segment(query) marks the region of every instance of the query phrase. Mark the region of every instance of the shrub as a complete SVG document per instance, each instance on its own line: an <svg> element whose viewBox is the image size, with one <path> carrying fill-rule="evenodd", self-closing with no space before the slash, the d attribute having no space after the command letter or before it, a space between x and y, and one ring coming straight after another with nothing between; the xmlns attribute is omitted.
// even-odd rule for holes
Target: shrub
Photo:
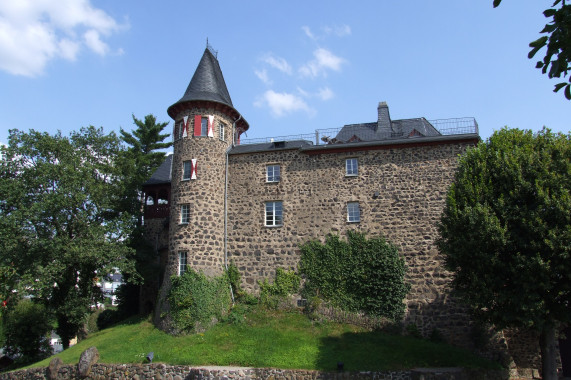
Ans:
<svg viewBox="0 0 571 380"><path fill-rule="evenodd" d="M278 308L288 295L297 293L299 290L301 280L299 275L296 274L294 270L286 271L281 268L277 268L274 282L271 285L266 278L263 282L258 282L260 289L260 301L264 306L272 308Z"/></svg>
<svg viewBox="0 0 571 380"><path fill-rule="evenodd" d="M230 282L226 273L218 277L208 278L202 273L189 269L181 276L172 276L172 284L168 298L171 308L170 315L173 323L173 327L180 333L202 330L209 326L215 318L219 320L227 314L231 304L230 287Z"/></svg>
<svg viewBox="0 0 571 380"><path fill-rule="evenodd" d="M102 311L97 317L97 328L100 330L107 328L119 322L124 319L123 316L119 310L109 308Z"/></svg>
<svg viewBox="0 0 571 380"><path fill-rule="evenodd" d="M405 307L403 301L411 286L403 281L406 271L404 259L399 257L397 248L382 237L367 239L364 233L349 231L347 235L347 241L342 241L338 235L329 235L324 245L318 241L311 241L301 246L301 252L300 271L306 278L303 294L308 299L313 296L319 296L333 305L347 311L362 311L372 316L385 317L395 321L401 320L404 315Z"/></svg>
<svg viewBox="0 0 571 380"><path fill-rule="evenodd" d="M406 326L406 331L408 335L417 338L422 338L422 335L418 327L415 323L411 323Z"/></svg>
<svg viewBox="0 0 571 380"><path fill-rule="evenodd" d="M5 338L5 348L7 353L12 356L18 357L18 361L22 364L30 363L42 359L51 355L51 348L49 344L49 334L52 329L52 323L53 319L48 311L44 306L29 299L22 299L11 309L5 314L3 323Z"/></svg>

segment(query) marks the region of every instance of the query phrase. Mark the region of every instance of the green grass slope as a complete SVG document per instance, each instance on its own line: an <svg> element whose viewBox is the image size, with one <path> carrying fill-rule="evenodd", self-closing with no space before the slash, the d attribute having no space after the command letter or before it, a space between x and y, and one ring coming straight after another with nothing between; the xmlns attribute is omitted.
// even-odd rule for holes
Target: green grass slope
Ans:
<svg viewBox="0 0 571 380"><path fill-rule="evenodd" d="M247 314L245 322L232 324L220 323L203 334L174 337L157 330L148 320L133 320L99 332L58 355L65 363L76 364L82 351L91 346L96 346L100 354L100 363L144 363L146 353L154 351L154 362L200 366L208 365L262 367L293 369L335 370L338 361L344 362L346 370L389 370L419 367L444 367L499 368L497 364L478 357L466 351L451 346L410 337L365 331L355 326L335 323L314 323L302 314L291 312L270 312L258 309ZM47 366L51 358L31 366Z"/></svg>

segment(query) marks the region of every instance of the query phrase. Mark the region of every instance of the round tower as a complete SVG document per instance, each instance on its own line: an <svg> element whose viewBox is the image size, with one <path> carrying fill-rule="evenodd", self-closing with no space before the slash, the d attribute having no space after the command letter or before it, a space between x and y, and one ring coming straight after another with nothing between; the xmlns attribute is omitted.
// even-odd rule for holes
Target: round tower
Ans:
<svg viewBox="0 0 571 380"><path fill-rule="evenodd" d="M171 201L169 227L169 257L165 275L159 296L158 312L168 309L165 301L170 285L170 276L182 274L189 267L209 275L216 275L222 273L225 263L225 241L227 152L242 133L250 127L233 106L217 59L214 53L207 47L182 98L168 108L167 113L174 119L174 150L172 162L171 193Z"/></svg>

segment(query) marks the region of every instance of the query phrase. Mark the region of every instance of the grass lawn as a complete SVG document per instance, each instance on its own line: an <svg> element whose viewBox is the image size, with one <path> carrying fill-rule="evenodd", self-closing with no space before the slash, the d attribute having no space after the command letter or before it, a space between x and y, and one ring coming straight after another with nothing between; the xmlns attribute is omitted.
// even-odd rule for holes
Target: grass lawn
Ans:
<svg viewBox="0 0 571 380"><path fill-rule="evenodd" d="M143 363L146 353L154 352L154 362L161 362L169 364L238 366L330 370L335 370L337 361L344 362L346 370L385 370L421 367L445 367L500 368L497 364L478 357L466 351L444 344L421 340L406 336L392 335L380 332L369 332L351 325L334 323L313 323L305 316L296 312L266 311L257 308L247 314L245 322L232 324L220 323L203 334L174 337L157 330L148 320L133 320L98 332L58 355L65 363L74 364L78 362L81 352L91 346L96 346L100 354L100 363ZM51 358L31 366L47 366Z"/></svg>

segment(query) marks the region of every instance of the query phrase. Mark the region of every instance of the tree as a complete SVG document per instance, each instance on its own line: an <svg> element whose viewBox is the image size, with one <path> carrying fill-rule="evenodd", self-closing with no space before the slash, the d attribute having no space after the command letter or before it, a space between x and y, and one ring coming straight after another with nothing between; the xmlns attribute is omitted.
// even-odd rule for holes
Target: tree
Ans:
<svg viewBox="0 0 571 380"><path fill-rule="evenodd" d="M548 34L532 42L528 45L532 48L528 55L528 59L532 59L538 51L544 47L547 47L546 53L543 59L537 62L536 67L542 70L542 74L547 74L549 78L555 78L566 77L571 69L571 5L565 4L565 0L555 0L552 7L543 12L544 16L553 19L544 28L540 33ZM564 88L564 94L567 99L571 100L571 74L569 80L570 83L560 82L554 86L554 93ZM500 6L501 0L493 0L493 7ZM561 8L554 8L561 2Z"/></svg>
<svg viewBox="0 0 571 380"><path fill-rule="evenodd" d="M167 149L172 146L172 142L162 142L171 135L161 133L168 124L168 122L157 123L155 115L149 114L144 117L144 122L132 115L134 123L137 127L132 133L120 129L121 139L129 148L121 153L121 165L124 179L123 184L123 195L120 209L131 214L136 221L137 227L131 234L129 244L136 252L136 266L137 272L145 282L156 275L158 269L155 264L156 252L143 237L142 220L145 199L142 190L142 185L150 178L153 173L163 162L165 158L165 153L157 150ZM121 315L128 316L138 312L139 288L134 282L122 286L121 294L132 296L127 298L121 298L119 307ZM127 281L132 279L126 276Z"/></svg>
<svg viewBox="0 0 571 380"><path fill-rule="evenodd" d="M22 299L7 313L3 317L3 324L5 335L5 348L7 353L13 356L18 357L21 364L25 364L40 360L51 355L51 348L49 344L49 334L52 328L51 320L45 316L49 314L44 306L29 299Z"/></svg>
<svg viewBox="0 0 571 380"><path fill-rule="evenodd" d="M0 192L3 198L0 202L0 237L10 236L8 243L0 246L1 266L9 265L14 268L20 288L25 288L27 293L45 304L55 315L58 326L56 330L65 348L83 325L92 305L103 298L97 280L118 268L124 273L134 272L134 265L131 259L134 251L125 244L134 226L132 217L127 213L117 211L116 206L122 196L122 178L116 160L121 151L120 139L114 134L105 135L102 130L89 126L64 138L59 132L52 136L31 130L28 134L17 130L11 130L5 160L0 163Z"/></svg>
<svg viewBox="0 0 571 380"><path fill-rule="evenodd" d="M364 233L349 231L347 235L347 241L341 240L338 235L329 235L324 244L318 241L310 241L301 246L300 272L306 277L304 293L311 296L319 296L344 310L355 311L362 311L374 316L385 317L394 321L400 321L404 315L405 307L403 300L410 289L410 284L405 283L406 266L403 258L399 256L397 248L381 237L367 239Z"/></svg>
<svg viewBox="0 0 571 380"><path fill-rule="evenodd" d="M166 149L172 146L172 142L163 142L170 134L160 134L169 122L157 123L155 115L150 114L145 116L144 122L132 115L134 123L138 128L131 133L120 129L121 139L129 147L122 155L122 163L125 177L124 186L125 195L123 205L123 209L133 213L137 218L138 226L141 226L141 218L144 202L143 195L141 189L144 182L148 180L155 170L161 165L165 158L165 153L156 150Z"/></svg>
<svg viewBox="0 0 571 380"><path fill-rule="evenodd" d="M535 134L531 132L504 128L461 157L455 179L448 192L445 208L439 226L440 237L437 244L445 259L446 266L454 275L452 285L457 294L467 303L476 317L499 328L511 327L530 328L539 332L544 379L556 379L555 349L558 326L571 321L571 135L554 134L546 128Z"/></svg>

